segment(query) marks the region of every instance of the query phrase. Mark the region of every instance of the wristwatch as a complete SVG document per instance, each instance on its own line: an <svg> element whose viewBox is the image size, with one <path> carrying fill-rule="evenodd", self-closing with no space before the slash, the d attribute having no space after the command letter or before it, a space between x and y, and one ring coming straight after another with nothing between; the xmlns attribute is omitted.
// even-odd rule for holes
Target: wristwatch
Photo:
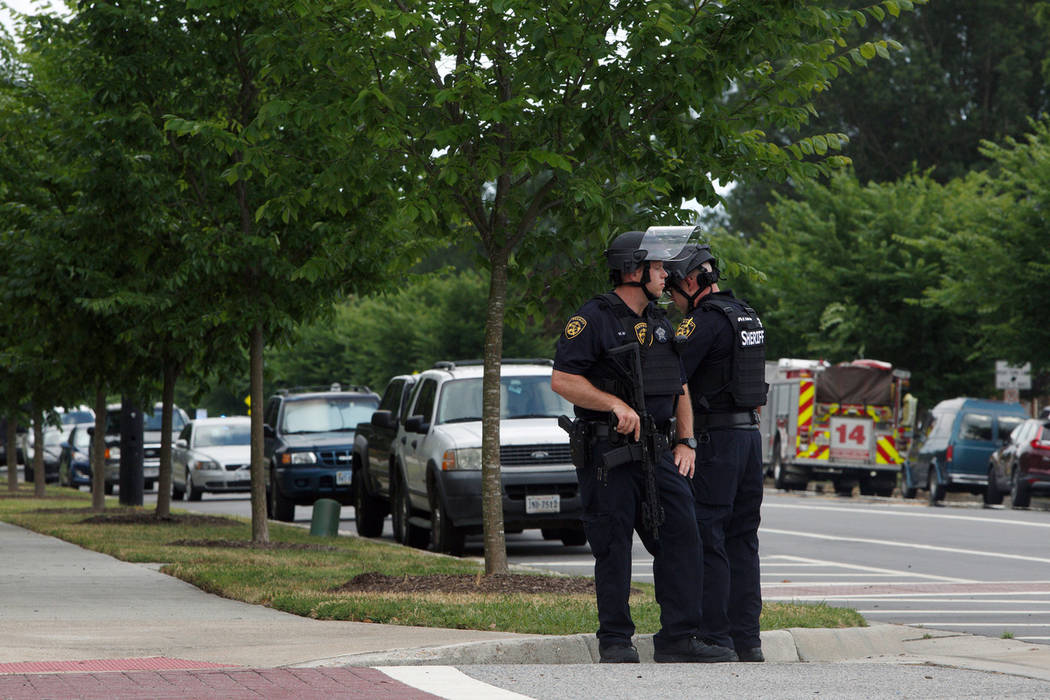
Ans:
<svg viewBox="0 0 1050 700"><path fill-rule="evenodd" d="M693 437L686 438L681 438L676 441L675 445L684 445L694 450L696 450L698 444L696 439Z"/></svg>

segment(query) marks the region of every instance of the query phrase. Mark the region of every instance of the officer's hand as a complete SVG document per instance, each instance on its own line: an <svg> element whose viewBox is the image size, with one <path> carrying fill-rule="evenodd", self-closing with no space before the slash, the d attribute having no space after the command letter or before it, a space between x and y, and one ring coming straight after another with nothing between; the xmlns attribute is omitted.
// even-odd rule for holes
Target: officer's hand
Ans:
<svg viewBox="0 0 1050 700"><path fill-rule="evenodd" d="M631 407L624 403L613 405L612 411L617 420L616 432L626 435L633 432L634 439L638 440L640 436L640 419L638 415Z"/></svg>
<svg viewBox="0 0 1050 700"><path fill-rule="evenodd" d="M674 460L680 474L689 478L693 477L695 466L695 450L685 445L676 445L673 452Z"/></svg>

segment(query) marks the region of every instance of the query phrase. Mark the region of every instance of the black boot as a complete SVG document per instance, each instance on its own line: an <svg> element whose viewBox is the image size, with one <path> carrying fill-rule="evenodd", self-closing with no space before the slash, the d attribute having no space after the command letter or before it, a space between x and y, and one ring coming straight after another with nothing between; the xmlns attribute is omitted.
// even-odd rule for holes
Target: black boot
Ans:
<svg viewBox="0 0 1050 700"><path fill-rule="evenodd" d="M764 662L764 656L761 647L756 647L736 651L741 662Z"/></svg>
<svg viewBox="0 0 1050 700"><path fill-rule="evenodd" d="M654 661L658 663L700 663L733 662L738 660L736 652L732 649L723 646L706 644L694 637L689 637L669 642L659 642L654 639Z"/></svg>
<svg viewBox="0 0 1050 700"><path fill-rule="evenodd" d="M599 644L600 659L600 663L639 663L639 655L636 648L629 643Z"/></svg>

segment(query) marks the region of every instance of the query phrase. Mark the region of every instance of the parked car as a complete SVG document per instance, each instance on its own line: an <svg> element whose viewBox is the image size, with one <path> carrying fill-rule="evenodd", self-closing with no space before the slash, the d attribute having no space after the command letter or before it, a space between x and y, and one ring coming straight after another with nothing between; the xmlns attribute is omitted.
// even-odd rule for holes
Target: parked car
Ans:
<svg viewBox="0 0 1050 700"><path fill-rule="evenodd" d="M905 498L914 498L918 488L926 488L931 506L942 501L948 492L966 492L983 495L988 485L988 466L991 455L1012 430L1028 417L1021 404L961 397L943 401L937 404L926 418L919 431L914 457L906 464L902 474L901 490Z"/></svg>
<svg viewBox="0 0 1050 700"><path fill-rule="evenodd" d="M143 419L143 489L150 492L159 476L160 456L162 429L162 404L158 402L154 405L152 415L144 412ZM120 481L120 426L121 404L109 404L107 408L107 414L105 440L107 448L106 453L106 467L105 494L111 494ZM189 419L185 411L177 406L173 406L172 415L172 433L173 443Z"/></svg>
<svg viewBox="0 0 1050 700"><path fill-rule="evenodd" d="M320 498L334 499L345 505L352 505L352 450L357 423L367 421L377 407L380 397L366 386L353 386L345 390L337 383L324 390L285 389L269 399L264 410L264 461L268 477L267 502L269 515L278 520L293 521L295 505L310 505Z"/></svg>
<svg viewBox="0 0 1050 700"><path fill-rule="evenodd" d="M391 504L395 537L407 545L425 547L429 541L434 550L456 555L463 553L465 535L482 532L482 361L436 363L434 367L419 374L393 444L395 472ZM547 539L560 538L566 546L586 544L582 523L582 505L575 469L571 462L568 436L557 424L558 415L572 414L572 405L550 389L553 362L547 360L503 360L501 368L500 453L504 531L519 532L528 528L539 528Z"/></svg>
<svg viewBox="0 0 1050 700"><path fill-rule="evenodd" d="M1029 507L1032 494L1050 494L1050 418L1028 419L1014 429L1005 444L993 453L988 466L988 486L985 496L985 504L1001 504L1006 493L1010 494L1012 508Z"/></svg>
<svg viewBox="0 0 1050 700"><path fill-rule="evenodd" d="M59 479L59 462L62 450L62 444L66 441L68 433L72 430L72 425L68 429L50 426L43 431L43 460L45 479L45 483L56 483ZM24 466L24 478L26 482L33 482L35 478L34 462L35 458L35 446L30 446L29 456Z"/></svg>
<svg viewBox="0 0 1050 700"><path fill-rule="evenodd" d="M68 438L70 431L74 425L89 425L94 423L94 411L89 407L83 405L67 409L63 407L56 407L45 416L44 431L61 428L63 435L63 441ZM18 462L31 466L34 455L34 432L31 425L29 429L21 429L17 438L18 452ZM26 481L32 481L27 476Z"/></svg>
<svg viewBox="0 0 1050 700"><path fill-rule="evenodd" d="M68 437L61 445L61 449L58 465L58 480L60 485L74 488L78 488L83 485L91 486L91 473L90 454L91 436L89 432L90 425L82 424L73 426Z"/></svg>
<svg viewBox="0 0 1050 700"><path fill-rule="evenodd" d="M393 443L416 380L416 375L396 375L389 380L378 407L368 422L362 422L356 428L353 450L353 484L356 532L365 537L376 537L381 536L385 519L390 510L393 467Z"/></svg>
<svg viewBox="0 0 1050 700"><path fill-rule="evenodd" d="M204 492L247 492L251 490L250 469L250 418L246 416L193 419L184 426L178 437L173 451L172 484L173 498L199 502Z"/></svg>

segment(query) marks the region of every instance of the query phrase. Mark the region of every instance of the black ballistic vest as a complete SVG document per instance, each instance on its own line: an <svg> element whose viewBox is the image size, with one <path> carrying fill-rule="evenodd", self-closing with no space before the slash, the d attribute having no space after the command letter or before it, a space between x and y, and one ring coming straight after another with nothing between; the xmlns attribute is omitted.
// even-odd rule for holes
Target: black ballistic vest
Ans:
<svg viewBox="0 0 1050 700"><path fill-rule="evenodd" d="M673 331L663 311L651 304L647 306L644 317L640 318L614 293L607 293L595 297L602 308L610 311L616 316L627 336L626 344L636 343L640 345L643 384L645 396L676 396L682 393L680 364ZM629 354L622 354L617 359L605 358L594 365L586 378L598 388L631 404L631 390L629 381L613 368L613 361L629 373L633 371Z"/></svg>
<svg viewBox="0 0 1050 700"><path fill-rule="evenodd" d="M697 373L690 379L690 392L697 413L711 412L704 406L724 392L730 396L735 409L750 410L765 404L768 386L765 381L765 347L764 328L755 310L742 300L731 297L720 296L703 302L697 309L706 312L721 312L731 324L733 333L732 354L727 360L719 363L702 362Z"/></svg>

